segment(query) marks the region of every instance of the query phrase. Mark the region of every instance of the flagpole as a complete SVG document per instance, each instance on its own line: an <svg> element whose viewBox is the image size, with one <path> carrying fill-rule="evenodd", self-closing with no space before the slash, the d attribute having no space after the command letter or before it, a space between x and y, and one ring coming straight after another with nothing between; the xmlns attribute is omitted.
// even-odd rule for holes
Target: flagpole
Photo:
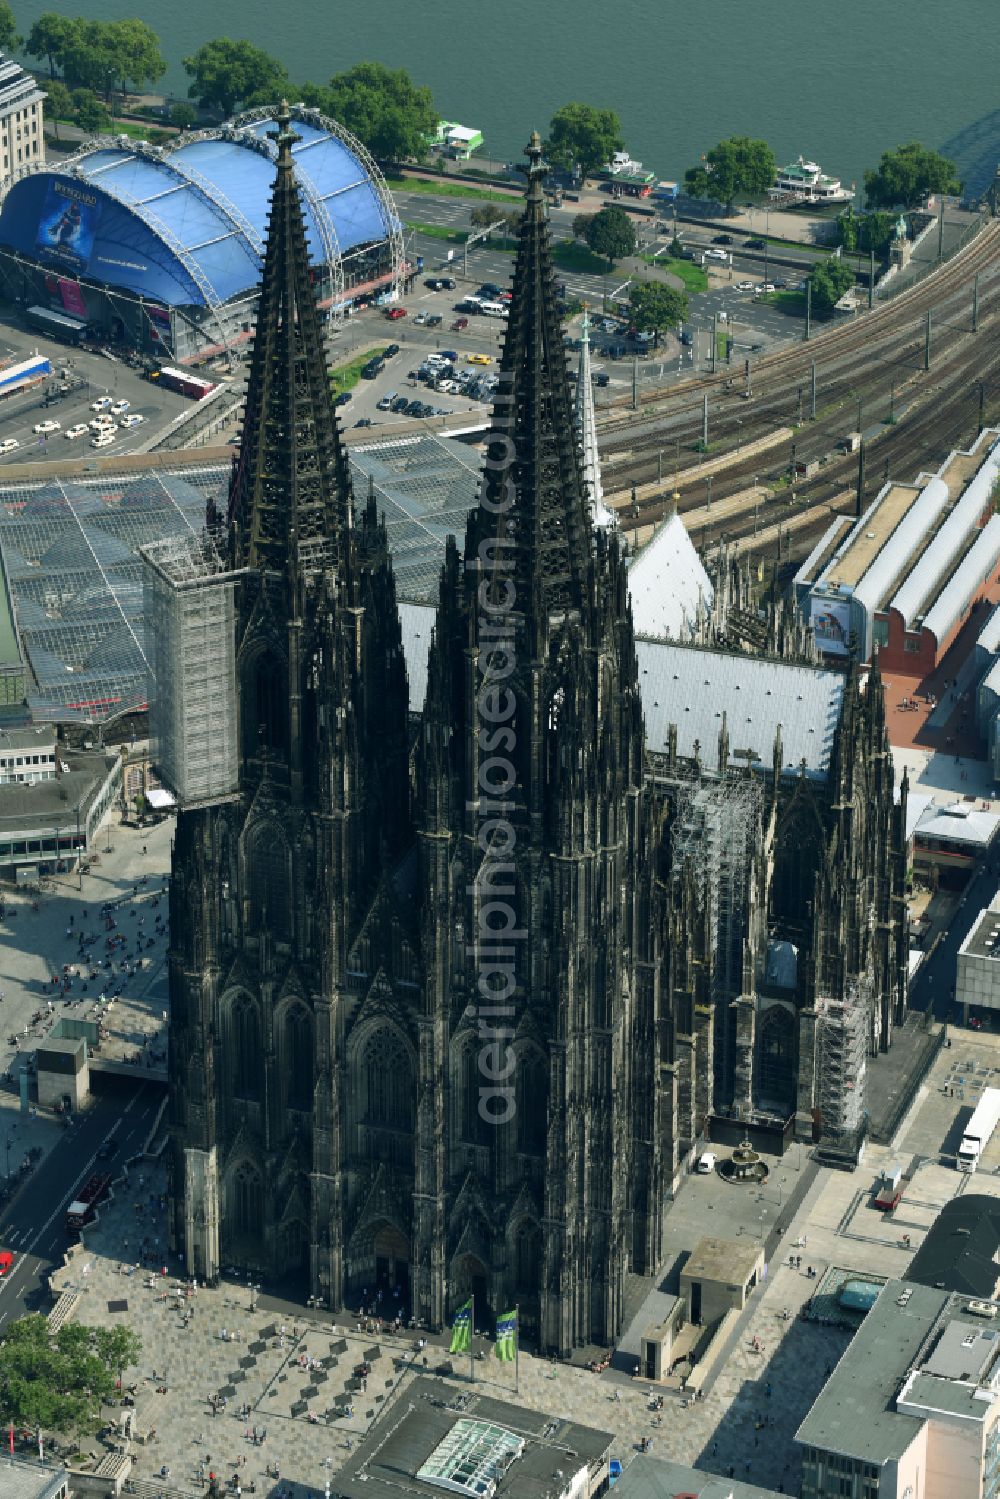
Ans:
<svg viewBox="0 0 1000 1499"><path fill-rule="evenodd" d="M475 1356L474 1343L475 1321L475 1300L473 1291L470 1300L470 1335L469 1340L470 1362L470 1382L474 1383L474 1364Z"/></svg>
<svg viewBox="0 0 1000 1499"><path fill-rule="evenodd" d="M515 1393L519 1394L519 1350L520 1334L519 1311L519 1304L515 1304Z"/></svg>

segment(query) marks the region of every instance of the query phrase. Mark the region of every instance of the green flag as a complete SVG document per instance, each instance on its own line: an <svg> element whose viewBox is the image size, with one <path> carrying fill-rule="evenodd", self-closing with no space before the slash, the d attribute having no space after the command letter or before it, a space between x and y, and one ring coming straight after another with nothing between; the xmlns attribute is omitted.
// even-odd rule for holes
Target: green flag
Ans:
<svg viewBox="0 0 1000 1499"><path fill-rule="evenodd" d="M513 1309L503 1314L497 1319L495 1352L498 1359L502 1361L512 1361L516 1358L518 1327L518 1317L517 1310Z"/></svg>
<svg viewBox="0 0 1000 1499"><path fill-rule="evenodd" d="M451 1354L466 1352L470 1350L472 1331L471 1323L472 1317L472 1298L458 1309L453 1320L450 1350Z"/></svg>

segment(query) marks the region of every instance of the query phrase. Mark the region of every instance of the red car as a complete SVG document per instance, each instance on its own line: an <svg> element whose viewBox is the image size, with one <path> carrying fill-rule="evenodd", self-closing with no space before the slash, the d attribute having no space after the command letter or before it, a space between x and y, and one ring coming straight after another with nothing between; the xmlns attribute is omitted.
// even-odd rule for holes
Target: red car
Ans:
<svg viewBox="0 0 1000 1499"><path fill-rule="evenodd" d="M407 309L400 307L396 307L387 310L386 314L387 320L395 321L407 317Z"/></svg>
<svg viewBox="0 0 1000 1499"><path fill-rule="evenodd" d="M0 1252L0 1276L6 1275L12 1268L14 1261L14 1252L4 1250Z"/></svg>
<svg viewBox="0 0 1000 1499"><path fill-rule="evenodd" d="M452 331L462 331L469 326L469 318L462 316L455 320L451 326Z"/></svg>

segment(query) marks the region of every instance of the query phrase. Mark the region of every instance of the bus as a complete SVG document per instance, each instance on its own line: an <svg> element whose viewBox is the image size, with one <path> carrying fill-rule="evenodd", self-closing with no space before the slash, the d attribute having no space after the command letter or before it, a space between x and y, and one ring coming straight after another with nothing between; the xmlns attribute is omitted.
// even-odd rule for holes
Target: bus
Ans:
<svg viewBox="0 0 1000 1499"><path fill-rule="evenodd" d="M81 1189L76 1199L69 1205L66 1215L66 1228L69 1233L76 1233L93 1220L96 1208L108 1193L112 1179L110 1174L99 1174L92 1175Z"/></svg>
<svg viewBox="0 0 1000 1499"><path fill-rule="evenodd" d="M29 326L38 331L75 346L83 345L88 336L88 326L86 322L67 314L36 305L25 310L25 319Z"/></svg>
<svg viewBox="0 0 1000 1499"><path fill-rule="evenodd" d="M162 367L157 371L151 372L149 379L177 393L199 400L210 394L216 388L213 383L182 370L170 367Z"/></svg>

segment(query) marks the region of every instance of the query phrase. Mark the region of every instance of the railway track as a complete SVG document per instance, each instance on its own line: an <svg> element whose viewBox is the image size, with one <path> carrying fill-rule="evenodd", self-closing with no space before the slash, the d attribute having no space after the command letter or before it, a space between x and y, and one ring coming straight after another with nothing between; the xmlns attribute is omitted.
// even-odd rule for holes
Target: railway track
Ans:
<svg viewBox="0 0 1000 1499"><path fill-rule="evenodd" d="M772 355L753 371L753 400L745 401L725 389L726 376L710 377L693 389L678 387L630 418L640 428L622 436L601 428L605 496L617 507L627 531L641 533L663 515L679 491L678 506L699 545L723 533L743 541L756 530L762 543L772 528L795 535L796 548L812 541L834 501L856 477L858 458L836 453L836 444L856 426L859 400L866 441L867 499L881 486L883 470L912 479L920 468L936 468L951 446L962 445L1000 409L1000 355L993 355L1000 331L1000 223L989 225L953 260L898 301L804 345ZM819 391L816 421L800 420L800 391L789 382L816 360ZM695 448L700 436L704 390L715 403L711 476L697 472L706 460ZM929 309L937 329L929 372L923 370L924 331L914 325L914 314ZM748 487L751 478L768 487L767 511L781 504L786 521L761 520L761 502ZM793 447L796 464L821 465L818 475L789 481ZM979 272L978 323L973 332L969 276ZM741 451L752 441L759 445L750 455ZM644 431L653 410L659 414Z"/></svg>

